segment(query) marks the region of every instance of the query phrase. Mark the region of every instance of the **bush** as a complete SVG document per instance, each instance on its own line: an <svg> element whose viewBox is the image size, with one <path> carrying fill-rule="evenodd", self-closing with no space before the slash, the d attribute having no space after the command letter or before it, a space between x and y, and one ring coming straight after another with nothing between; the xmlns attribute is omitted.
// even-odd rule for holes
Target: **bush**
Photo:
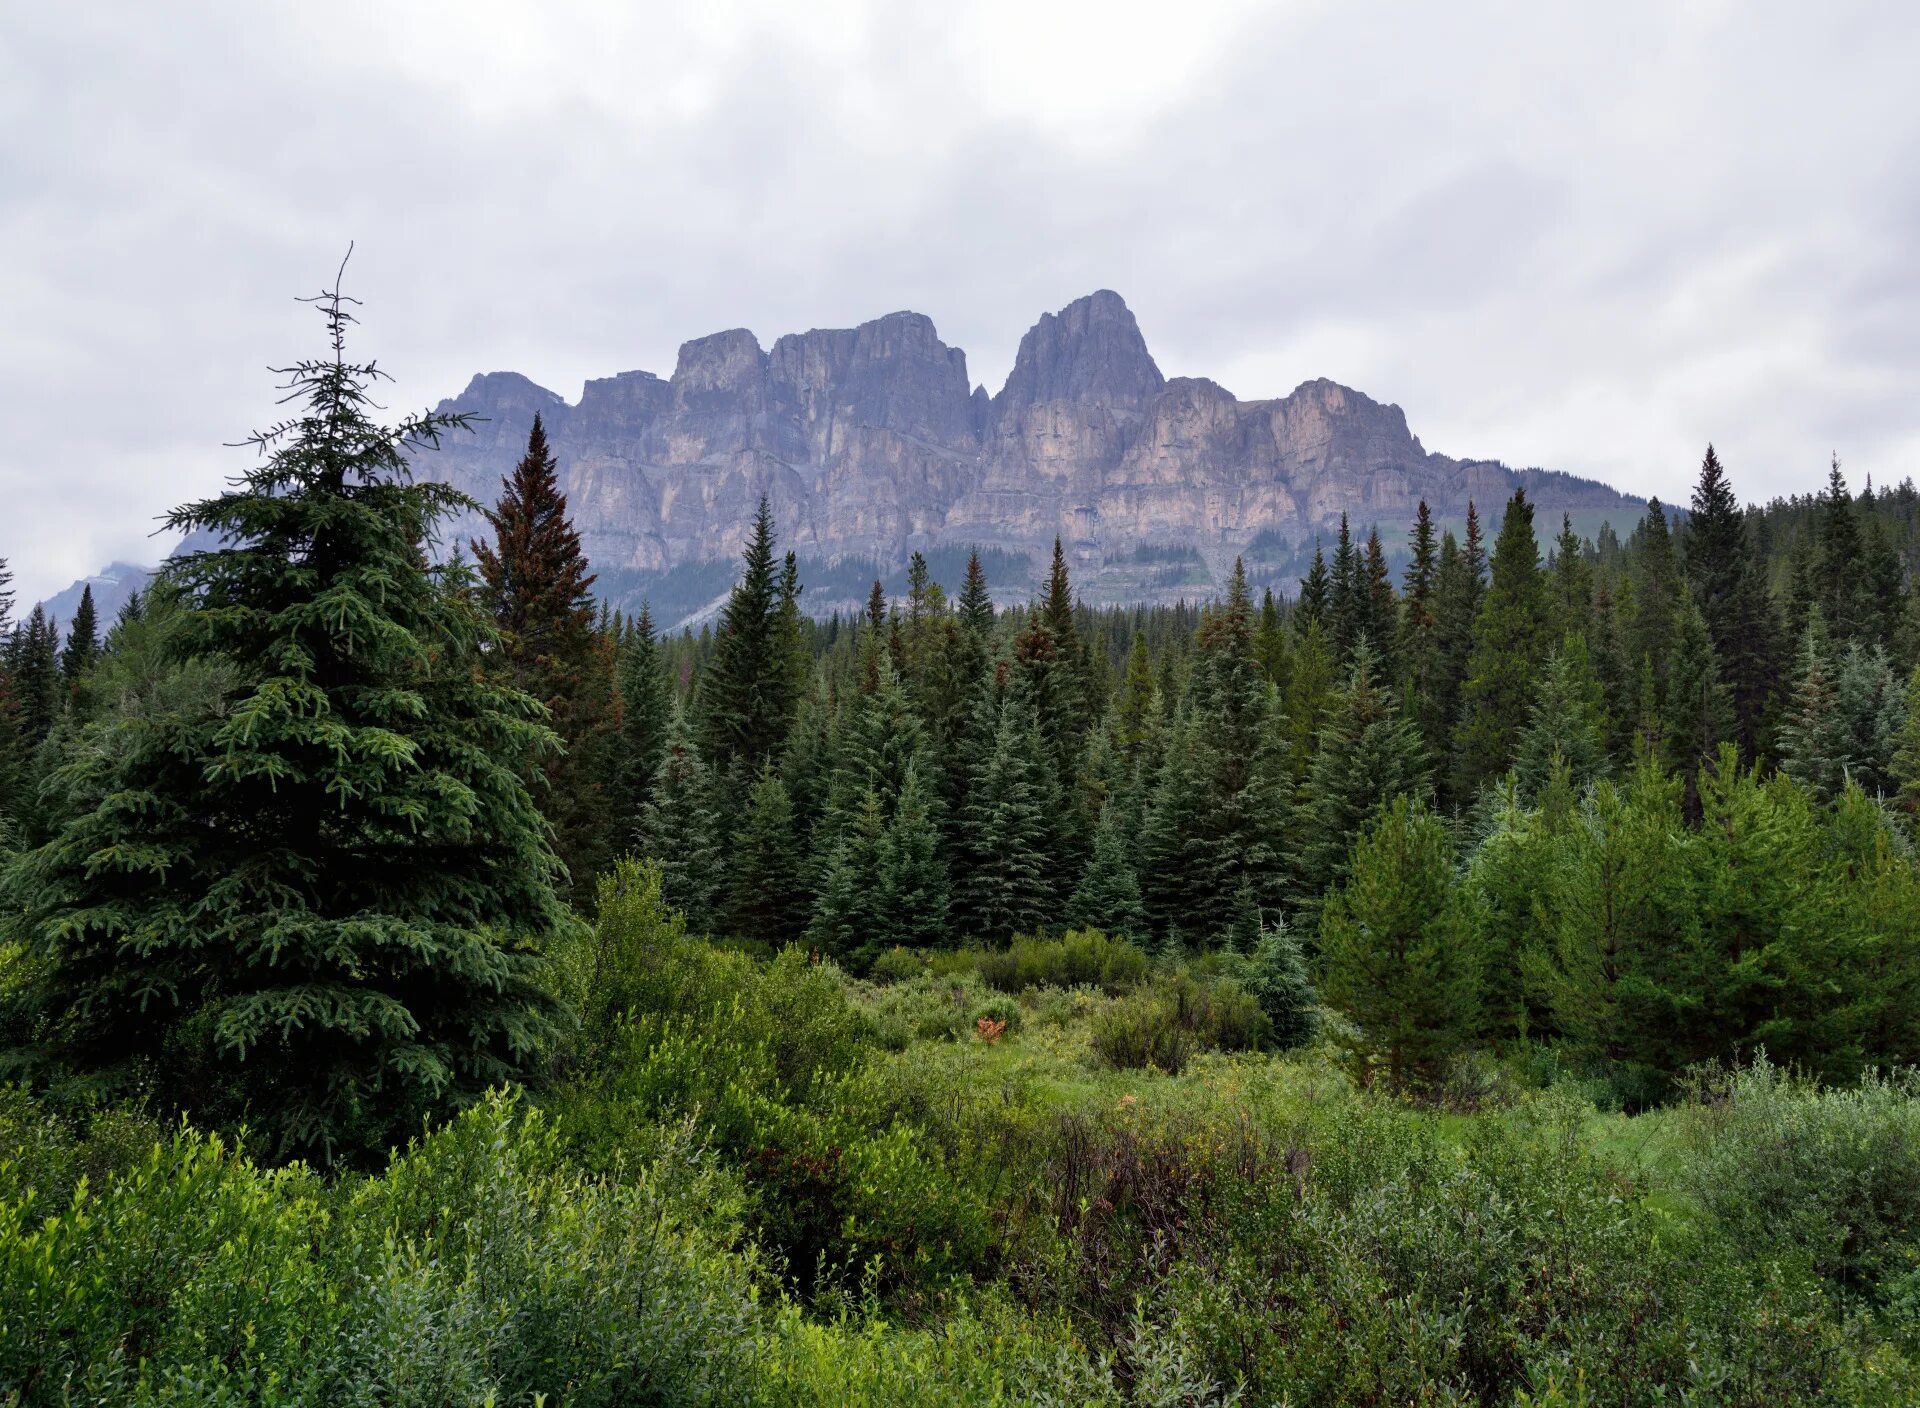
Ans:
<svg viewBox="0 0 1920 1408"><path fill-rule="evenodd" d="M1270 1028L1256 1001L1235 979L1222 977L1204 983L1181 971L1114 1000L1094 1018L1092 1037L1093 1052L1106 1064L1118 1069L1154 1067L1171 1074L1178 1074L1195 1050L1245 1051L1264 1041Z"/></svg>
<svg viewBox="0 0 1920 1408"><path fill-rule="evenodd" d="M927 971L927 963L918 951L901 946L895 946L877 957L868 972L868 977L877 984L885 985L914 978Z"/></svg>
<svg viewBox="0 0 1920 1408"><path fill-rule="evenodd" d="M1006 950L984 950L977 959L981 979L1003 993L1016 994L1038 987L1094 986L1115 994L1139 984L1149 966L1145 954L1123 938L1111 938L1096 929L1073 931L1058 939L1017 936Z"/></svg>
<svg viewBox="0 0 1920 1408"><path fill-rule="evenodd" d="M1752 1065L1725 1074L1711 1073L1697 1084L1690 1120L1690 1156L1683 1176L1688 1186L1743 1252L1756 1258L1783 1251L1805 1257L1818 1274L1854 1293L1880 1298L1920 1288L1920 1072L1909 1070L1890 1077L1869 1071L1853 1089L1827 1089L1790 1077L1761 1055Z"/></svg>

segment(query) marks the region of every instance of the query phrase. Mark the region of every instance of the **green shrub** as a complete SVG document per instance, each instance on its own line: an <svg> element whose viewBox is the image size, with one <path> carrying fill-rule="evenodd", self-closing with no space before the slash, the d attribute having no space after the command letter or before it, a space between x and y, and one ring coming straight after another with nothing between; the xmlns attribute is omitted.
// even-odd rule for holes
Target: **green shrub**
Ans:
<svg viewBox="0 0 1920 1408"><path fill-rule="evenodd" d="M1148 966L1146 956L1131 943L1091 929L1070 932L1057 939L1017 936L1006 950L984 950L977 959L981 979L1003 993L1016 994L1040 987L1096 986L1112 994L1132 988L1145 976Z"/></svg>
<svg viewBox="0 0 1920 1408"><path fill-rule="evenodd" d="M884 985L917 977L927 971L927 963L918 951L901 946L895 946L877 957L868 972L868 977L877 984Z"/></svg>
<svg viewBox="0 0 1920 1408"><path fill-rule="evenodd" d="M1237 1051L1251 1050L1265 1040L1270 1027L1256 1000L1233 978L1219 977L1202 982L1181 970L1116 999L1093 1018L1092 1049L1105 1064L1120 1069L1153 1067L1177 1075L1195 1051L1205 1049Z"/></svg>
<svg viewBox="0 0 1920 1408"><path fill-rule="evenodd" d="M1920 1072L1906 1071L1889 1077L1869 1071L1854 1088L1828 1089L1789 1076L1760 1055L1752 1065L1700 1081L1689 1116L1689 1155L1683 1175L1687 1185L1744 1254L1757 1257L1784 1251L1806 1257L1815 1272L1852 1292L1876 1295L1920 1285Z"/></svg>

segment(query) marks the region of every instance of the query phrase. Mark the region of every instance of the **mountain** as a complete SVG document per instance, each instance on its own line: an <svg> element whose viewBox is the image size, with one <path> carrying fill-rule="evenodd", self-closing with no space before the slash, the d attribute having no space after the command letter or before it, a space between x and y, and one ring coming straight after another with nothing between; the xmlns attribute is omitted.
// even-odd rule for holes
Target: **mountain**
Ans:
<svg viewBox="0 0 1920 1408"><path fill-rule="evenodd" d="M1474 500L1491 536L1514 485L1524 484L1537 506L1543 542L1566 511L1589 536L1608 518L1624 530L1644 505L1591 479L1427 452L1398 408L1328 380L1308 381L1283 398L1243 401L1210 379L1164 377L1122 297L1103 289L1040 318L1022 339L1012 370L997 396L969 382L965 352L944 343L926 315L898 311L856 327L783 335L767 349L742 328L684 343L670 379L640 370L588 381L575 404L513 371L477 375L439 410L473 416L472 428L415 457L414 469L491 504L524 448L534 414L544 417L573 514L606 596L628 607L647 597L663 623L694 619L725 597L759 496L769 495L782 545L799 553L811 611L857 608L875 577L899 588L910 551L925 551L937 580L956 586L969 549L978 548L1002 601L1028 593L1059 535L1069 550L1077 589L1091 603L1192 599L1217 591L1236 554L1246 556L1251 580L1291 594L1314 549L1347 512L1360 533L1376 522L1396 557L1422 497L1443 525L1458 525ZM486 533L475 514L449 532L449 543ZM104 620L113 614L96 579ZM120 563L105 576L139 574Z"/></svg>
<svg viewBox="0 0 1920 1408"><path fill-rule="evenodd" d="M84 587L92 587L97 621L102 635L112 625L121 608L131 596L144 588L153 569L117 561L93 575L76 581L60 592L38 604L61 625L63 640L65 631L79 605Z"/></svg>
<svg viewBox="0 0 1920 1408"><path fill-rule="evenodd" d="M576 404L512 371L480 375L438 409L476 417L473 435L453 434L414 466L490 504L523 448L534 413L543 415L584 544L611 596L693 609L724 590L759 495L769 495L782 542L808 560L811 607L857 602L874 574L892 579L914 548L949 561L978 545L1005 569L995 585L1023 589L1058 534L1067 545L1081 591L1093 602L1200 595L1238 554L1251 553L1256 574L1285 586L1344 511L1398 545L1421 497L1443 522L1462 518L1471 498L1492 526L1515 484L1525 484L1548 527L1569 511L1591 532L1604 517L1626 527L1642 504L1591 479L1427 452L1399 409L1327 380L1308 381L1281 399L1243 400L1206 378L1164 378L1123 298L1104 289L1041 317L1023 338L1011 373L997 396L969 383L964 352L942 342L926 315L897 312L856 327L783 335L767 349L742 328L686 342L670 379L639 370L587 382Z"/></svg>

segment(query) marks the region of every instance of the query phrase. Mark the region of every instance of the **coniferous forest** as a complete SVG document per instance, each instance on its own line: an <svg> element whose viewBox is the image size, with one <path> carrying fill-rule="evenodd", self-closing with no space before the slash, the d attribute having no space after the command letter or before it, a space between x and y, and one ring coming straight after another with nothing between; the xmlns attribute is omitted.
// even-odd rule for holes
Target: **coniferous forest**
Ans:
<svg viewBox="0 0 1920 1408"><path fill-rule="evenodd" d="M1443 533L1433 522L1340 524L1292 595L1252 591L1237 566L1219 598L1175 607L1088 609L1061 546L1035 600L999 602L977 556L958 583L911 562L908 592L820 620L764 498L718 616L676 628L599 598L541 421L473 541L448 541L447 524L475 505L409 466L470 426L440 413L388 421L339 292L318 299L327 340L285 373L284 409L227 490L170 516L195 543L112 621L15 613L0 580L0 1403L1909 1404L1920 1395L1920 491L1851 486L1837 458L1807 496L1748 507L1710 446L1689 501L1584 539L1516 494Z"/></svg>

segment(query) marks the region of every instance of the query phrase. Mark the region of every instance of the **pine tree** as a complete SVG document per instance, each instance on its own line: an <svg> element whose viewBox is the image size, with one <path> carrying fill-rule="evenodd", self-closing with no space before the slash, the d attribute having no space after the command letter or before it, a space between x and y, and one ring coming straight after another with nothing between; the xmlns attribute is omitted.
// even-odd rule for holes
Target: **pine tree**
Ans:
<svg viewBox="0 0 1920 1408"><path fill-rule="evenodd" d="M1721 677L1720 665L1704 617L1694 602L1688 585L1682 584L1677 602L1663 712L1664 740L1669 764L1681 775L1687 786L1688 810L1691 815L1697 795L1695 775L1703 764L1717 755L1722 743L1734 738L1735 722L1732 705Z"/></svg>
<svg viewBox="0 0 1920 1408"><path fill-rule="evenodd" d="M617 772L612 791L612 807L616 836L621 841L630 840L637 828L663 758L674 709L671 685L661 647L654 628L649 604L645 601L620 646L616 670L620 725L619 746L615 753Z"/></svg>
<svg viewBox="0 0 1920 1408"><path fill-rule="evenodd" d="M1297 634L1302 636L1314 625L1328 626L1328 618L1331 607L1331 589L1326 562L1320 547L1316 542L1314 555L1307 575L1301 579L1300 588L1293 615L1293 621Z"/></svg>
<svg viewBox="0 0 1920 1408"><path fill-rule="evenodd" d="M1422 736L1434 746L1433 757L1446 760L1456 752L1456 732L1461 722L1465 687L1472 656L1474 626L1486 588L1486 564L1476 512L1470 501L1464 548L1456 543L1451 532L1443 534L1435 585L1436 677L1431 693L1414 701ZM1450 792L1451 778L1442 776Z"/></svg>
<svg viewBox="0 0 1920 1408"><path fill-rule="evenodd" d="M1882 646L1856 640L1844 648L1834 680L1835 708L1847 738L1848 776L1871 797L1881 797L1895 789L1890 767L1905 718L1905 694Z"/></svg>
<svg viewBox="0 0 1920 1408"><path fill-rule="evenodd" d="M922 782L918 765L911 763L881 842L877 877L882 913L887 922L883 931L869 939L872 957L897 944L919 949L943 945L949 940L950 879L940 846L941 834L930 788Z"/></svg>
<svg viewBox="0 0 1920 1408"><path fill-rule="evenodd" d="M1432 697L1440 681L1442 661L1437 615L1438 547L1429 506L1423 498L1419 503L1415 525L1411 532L1409 561L1403 578L1404 602L1397 649L1406 695L1429 753L1444 753L1448 719L1437 711Z"/></svg>
<svg viewBox="0 0 1920 1408"><path fill-rule="evenodd" d="M1563 514L1562 530L1556 539L1551 566L1551 633L1556 640L1587 629L1593 599L1592 574L1584 557L1580 540L1573 530L1570 515Z"/></svg>
<svg viewBox="0 0 1920 1408"><path fill-rule="evenodd" d="M770 505L763 494L743 557L743 570L721 614L710 663L701 681L698 738L703 756L713 771L729 810L738 803L768 760L776 760L787 735L797 703L791 644L782 622L783 594L774 564L774 534Z"/></svg>
<svg viewBox="0 0 1920 1408"><path fill-rule="evenodd" d="M286 370L298 416L249 439L264 457L223 495L174 510L165 525L227 545L171 559L162 578L185 607L160 649L181 670L217 656L231 686L189 708L117 711L96 723L59 778L71 810L52 841L11 866L5 888L44 963L39 997L51 1052L67 1069L212 1121L243 1118L269 1147L326 1158L364 1150L375 1156L422 1121L529 1071L553 1033L553 1005L538 986L539 944L573 925L552 890L558 868L520 773L526 756L555 742L535 720L537 703L478 669L494 633L418 550L441 520L476 506L447 485L411 482L405 455L462 423L434 413L384 428L368 419L375 369L346 359L351 303L336 290L321 296L332 352Z"/></svg>
<svg viewBox="0 0 1920 1408"><path fill-rule="evenodd" d="M636 843L640 853L658 863L662 874L662 891L667 901L685 915L688 925L697 931L712 927L720 887L719 824L711 775L694 742L687 710L677 707L671 719L658 772L642 811Z"/></svg>
<svg viewBox="0 0 1920 1408"><path fill-rule="evenodd" d="M954 882L955 929L975 940L1000 941L1018 932L1035 932L1047 921L1055 887L1053 859L1049 852L1051 788L1037 714L1023 687L1016 683L1003 690L982 695L976 707L976 727L990 740L969 781L962 825L961 863Z"/></svg>
<svg viewBox="0 0 1920 1408"><path fill-rule="evenodd" d="M1810 566L1812 602L1820 609L1830 638L1840 645L1871 634L1875 609L1866 595L1867 583L1862 568L1865 555L1863 538L1854 503L1836 455L1832 459L1827 493L1819 501L1817 546Z"/></svg>
<svg viewBox="0 0 1920 1408"><path fill-rule="evenodd" d="M1556 763L1566 769L1570 786L1579 792L1608 771L1609 761L1599 704L1599 688L1591 673L1584 637L1576 633L1563 639L1561 647L1552 652L1541 670L1527 728L1520 738L1515 757L1515 772L1522 795L1536 801L1547 785Z"/></svg>
<svg viewBox="0 0 1920 1408"><path fill-rule="evenodd" d="M595 631L591 587L595 580L570 517L540 416L536 413L525 454L504 484L500 502L486 514L495 541L472 543L482 584L481 595L501 637L496 657L514 686L545 704L565 749L541 760L535 794L555 828L555 847L576 888L585 889L596 871L612 859L604 790L612 724L611 657Z"/></svg>
<svg viewBox="0 0 1920 1408"><path fill-rule="evenodd" d="M1112 728L1113 743L1129 776L1137 779L1139 768L1159 724L1159 697L1150 662L1145 635L1136 633L1129 651L1120 697L1115 707Z"/></svg>
<svg viewBox="0 0 1920 1408"><path fill-rule="evenodd" d="M1595 684L1607 750L1611 758L1622 763L1631 758L1636 706L1635 686L1638 682L1628 668L1620 639L1610 583L1603 577L1595 588L1592 618L1586 636L1588 655Z"/></svg>
<svg viewBox="0 0 1920 1408"><path fill-rule="evenodd" d="M1396 681L1401 678L1397 655L1399 628L1399 606L1391 581L1378 531L1370 528L1364 556L1363 573L1365 587L1362 630L1375 652L1383 681Z"/></svg>
<svg viewBox="0 0 1920 1408"><path fill-rule="evenodd" d="M1306 782L1298 794L1294 823L1298 837L1295 897L1302 927L1312 933L1327 893L1344 879L1350 849L1377 810L1402 794L1423 802L1431 796L1430 768L1412 723L1397 713L1391 695L1375 682L1372 654L1364 648L1358 652L1346 686L1334 700Z"/></svg>
<svg viewBox="0 0 1920 1408"><path fill-rule="evenodd" d="M1549 636L1548 609L1532 522L1532 506L1517 488L1502 523L1492 563L1492 580L1475 620L1463 700L1455 770L1456 796L1471 797L1483 782L1506 770L1529 713L1535 675L1545 655Z"/></svg>
<svg viewBox="0 0 1920 1408"><path fill-rule="evenodd" d="M1104 811L1096 828L1092 858L1066 910L1067 924L1076 929L1090 928L1144 942L1150 935L1138 877L1129 859L1128 837L1122 832L1118 810L1111 806Z"/></svg>
<svg viewBox="0 0 1920 1408"><path fill-rule="evenodd" d="M1679 573L1666 513L1659 500L1653 497L1635 535L1632 582L1631 613L1627 621L1626 642L1631 659L1651 661L1657 687L1664 693L1679 584Z"/></svg>
<svg viewBox="0 0 1920 1408"><path fill-rule="evenodd" d="M1389 802L1380 818L1354 848L1349 878L1329 897L1320 929L1320 959L1326 1000L1351 1018L1355 1033L1341 1039L1370 1069L1377 1064L1396 1091L1432 1085L1443 1072L1446 1061L1469 1043L1478 1019L1479 966L1470 907L1456 885L1446 826L1417 801L1404 795Z"/></svg>
<svg viewBox="0 0 1920 1408"><path fill-rule="evenodd" d="M791 801L778 773L768 764L748 794L746 809L732 835L726 866L727 904L730 930L739 937L767 944L776 951L799 940L811 902L805 888L803 860L795 832Z"/></svg>
<svg viewBox="0 0 1920 1408"><path fill-rule="evenodd" d="M1281 618L1280 611L1270 587L1263 591L1258 625L1255 632L1254 649L1255 655L1267 680L1284 693L1288 683L1290 667L1289 633Z"/></svg>
<svg viewBox="0 0 1920 1408"><path fill-rule="evenodd" d="M1767 740L1768 719L1777 695L1777 681L1783 663L1779 657L1778 626L1766 583L1748 539L1743 515L1711 443L1707 448L1692 499L1686 542L1686 570L1721 669L1735 718L1736 735L1744 757L1758 757Z"/></svg>
<svg viewBox="0 0 1920 1408"><path fill-rule="evenodd" d="M86 673L91 669L99 653L98 625L95 605L90 584L85 584L60 659L61 682L68 697L72 697Z"/></svg>
<svg viewBox="0 0 1920 1408"><path fill-rule="evenodd" d="M1343 512L1331 572L1327 618L1329 640L1337 667L1343 671L1350 668L1354 649L1366 629L1368 601L1362 552L1353 544L1348 516Z"/></svg>
<svg viewBox="0 0 1920 1408"><path fill-rule="evenodd" d="M1852 761L1852 737L1839 708L1822 615L1817 607L1810 613L1808 627L1802 642L1794 686L1785 707L1777 741L1782 771L1819 800L1830 800L1839 793Z"/></svg>

